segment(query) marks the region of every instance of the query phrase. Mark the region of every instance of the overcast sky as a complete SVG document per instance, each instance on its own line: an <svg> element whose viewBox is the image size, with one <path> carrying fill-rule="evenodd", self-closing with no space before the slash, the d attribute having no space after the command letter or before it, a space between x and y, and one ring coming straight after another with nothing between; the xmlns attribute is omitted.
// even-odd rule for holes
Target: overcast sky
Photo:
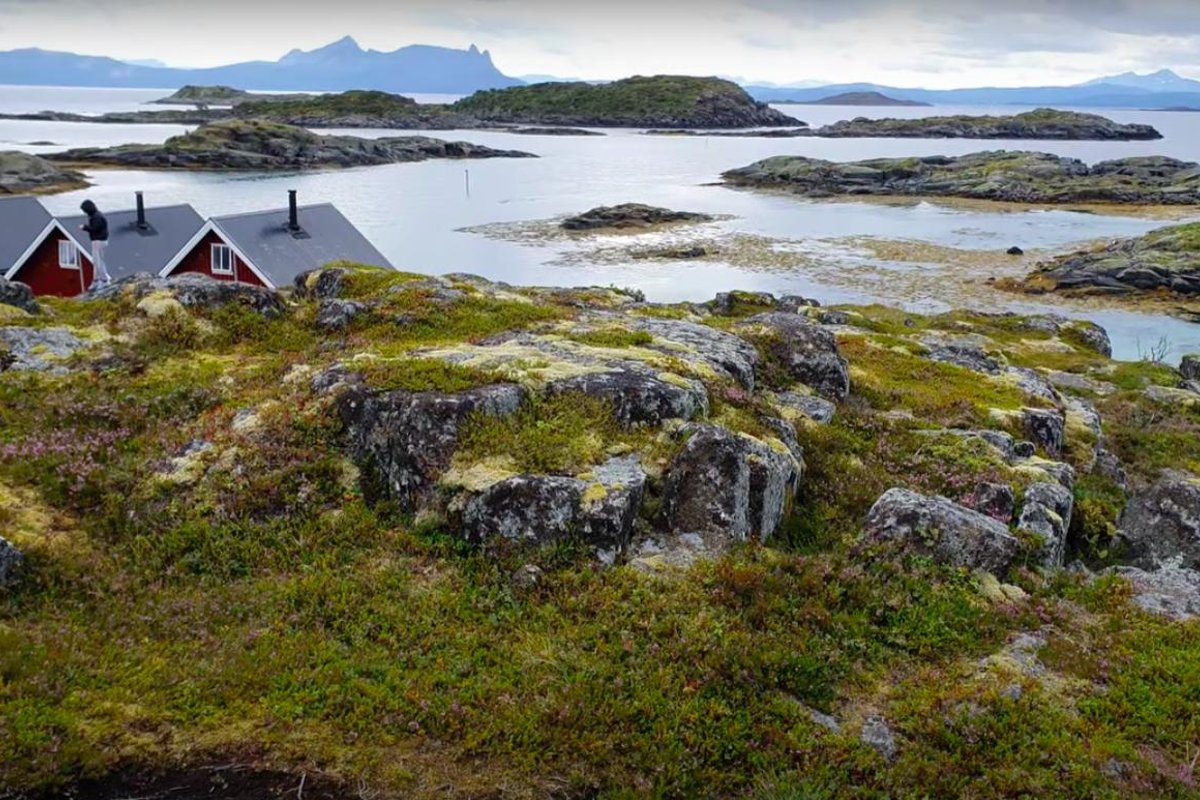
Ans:
<svg viewBox="0 0 1200 800"><path fill-rule="evenodd" d="M33 46L129 59L158 59L177 66L209 66L251 59L275 59L293 47L312 49L349 33L365 47L387 50L414 43L489 48L498 67L509 75L542 74L603 79L650 73L722 74L758 81L870 81L892 85L943 88L986 85L1065 84L1126 70L1148 71L1168 66L1189 77L1200 77L1200 16L1197 0L727 0L608 0L598 3L551 0L296 0L290 3L231 0L0 0L0 50Z"/></svg>

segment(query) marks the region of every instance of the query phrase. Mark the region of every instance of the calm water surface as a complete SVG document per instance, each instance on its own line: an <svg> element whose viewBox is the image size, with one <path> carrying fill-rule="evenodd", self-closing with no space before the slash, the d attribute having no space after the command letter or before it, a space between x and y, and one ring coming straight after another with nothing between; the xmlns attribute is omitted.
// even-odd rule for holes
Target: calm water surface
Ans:
<svg viewBox="0 0 1200 800"><path fill-rule="evenodd" d="M439 161L320 173L247 175L118 171L94 171L90 190L45 198L54 212L74 210L85 195L110 208L129 207L135 190L143 190L151 204L190 202L205 216L282 206L289 188L298 188L303 202L334 202L399 268L430 273L465 271L520 284L612 284L640 288L654 301L703 300L722 290L741 288L810 295L827 302L886 302L924 311L942 310L963 300L899 294L883 282L866 291L823 284L802 270L750 270L712 263L556 263L573 245L556 241L533 247L461 231L483 224L542 220L604 204L634 201L733 216L713 230L819 242L862 236L913 240L973 250L1003 250L1012 245L1059 250L1095 238L1137 235L1165 223L1151 220L1053 210L1024 212L956 209L928 203L894 206L846 202L819 202L713 187L721 172L771 155L796 154L839 160L877 157L967 153L983 149L1036 149L1093 161L1154 153L1200 161L1200 114L1106 110L1114 120L1151 123L1166 135L1164 141L1135 143L697 138L648 137L633 131L611 131L604 137L544 137L473 131L437 132L431 135L532 152L542 158L464 162ZM1093 318L1110 329L1120 357L1132 358L1165 335L1179 352L1200 351L1200 326L1164 316L1123 311L1086 311L1055 307L1051 301L1006 296L1000 307L993 296L974 304L987 310L1054 311ZM187 129L181 126L0 122L0 148L42 152L72 147L160 141ZM48 109L86 113L137 109L171 91L0 87L0 113ZM1013 113L1021 108L858 108L779 106L784 111L817 126L852 116L921 116L954 113ZM349 131L364 136L396 135L386 131ZM32 146L34 141L51 141L55 146Z"/></svg>

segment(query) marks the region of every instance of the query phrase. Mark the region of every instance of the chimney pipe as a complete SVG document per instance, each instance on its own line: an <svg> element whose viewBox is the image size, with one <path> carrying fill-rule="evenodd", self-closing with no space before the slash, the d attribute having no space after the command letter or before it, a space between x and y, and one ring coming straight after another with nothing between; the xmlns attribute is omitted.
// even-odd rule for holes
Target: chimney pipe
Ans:
<svg viewBox="0 0 1200 800"><path fill-rule="evenodd" d="M144 230L148 227L146 219L143 192L137 190L136 195L137 221L136 225L138 230Z"/></svg>
<svg viewBox="0 0 1200 800"><path fill-rule="evenodd" d="M297 190L293 190L288 191L289 197L289 214L288 229L293 232L301 230L298 219L297 198Z"/></svg>

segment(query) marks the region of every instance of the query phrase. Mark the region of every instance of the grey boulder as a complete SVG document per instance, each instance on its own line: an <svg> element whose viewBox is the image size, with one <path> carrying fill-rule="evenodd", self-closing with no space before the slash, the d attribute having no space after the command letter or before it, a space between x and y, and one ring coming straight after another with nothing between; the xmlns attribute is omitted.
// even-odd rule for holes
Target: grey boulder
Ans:
<svg viewBox="0 0 1200 800"><path fill-rule="evenodd" d="M1116 574L1130 581L1134 591L1133 602L1145 611L1178 620L1188 620L1200 617L1200 571L1184 568L1176 561L1153 571L1148 571L1133 567L1120 567L1115 570Z"/></svg>
<svg viewBox="0 0 1200 800"><path fill-rule="evenodd" d="M752 335L767 354L769 365L782 370L786 378L805 384L830 400L841 402L848 396L850 387L848 362L841 356L835 336L829 331L813 323L802 315L780 312L771 312L750 317L738 326L737 333Z"/></svg>
<svg viewBox="0 0 1200 800"><path fill-rule="evenodd" d="M1054 457L1060 455L1064 446L1065 418L1061 412L1043 409L1025 408L1023 412L1023 425L1025 434L1030 440Z"/></svg>
<svg viewBox="0 0 1200 800"><path fill-rule="evenodd" d="M765 540L775 532L794 502L804 468L787 448L777 449L766 443L716 426L698 424L686 426L681 434L688 437L686 444L668 467L663 497L663 514L666 527L674 534L696 534L702 537L710 550L717 552L749 539Z"/></svg>
<svg viewBox="0 0 1200 800"><path fill-rule="evenodd" d="M17 579L24 562L23 554L13 545L5 539L0 536L0 589L12 585Z"/></svg>
<svg viewBox="0 0 1200 800"><path fill-rule="evenodd" d="M449 468L462 428L474 414L498 417L514 414L527 399L525 390L513 384L499 384L454 394L396 392L374 392L353 384L338 397L338 412L347 434L350 453L356 462L368 471L378 489L408 511L413 511L427 498L439 477Z"/></svg>
<svg viewBox="0 0 1200 800"><path fill-rule="evenodd" d="M628 547L643 498L646 476L636 458L619 458L594 468L590 481L572 477L537 475L514 476L460 498L453 503L456 528L465 540L474 544L483 544L496 539L537 544L577 537L600 553L603 560L610 562Z"/></svg>
<svg viewBox="0 0 1200 800"><path fill-rule="evenodd" d="M997 574L1006 572L1019 552L1019 541L1002 523L941 497L930 497L900 488L892 488L880 497L869 512L864 532L869 539L884 542L893 542L930 556L937 562L951 566L978 569Z"/></svg>
<svg viewBox="0 0 1200 800"><path fill-rule="evenodd" d="M23 283L0 278L0 305L9 305L20 309L32 314L40 314L40 307L34 298L33 292L29 286Z"/></svg>
<svg viewBox="0 0 1200 800"><path fill-rule="evenodd" d="M667 380L647 372L631 370L590 373L552 382L545 387L548 396L576 393L603 400L610 404L618 421L626 427L645 425L659 426L668 419L690 420L708 414L709 404L707 390L699 380L682 378Z"/></svg>
<svg viewBox="0 0 1200 800"><path fill-rule="evenodd" d="M1036 534L1042 538L1043 543L1039 560L1042 566L1052 569L1061 568L1064 564L1067 540L1074 506L1074 497L1071 491L1058 483L1040 482L1031 486L1026 492L1018 527Z"/></svg>
<svg viewBox="0 0 1200 800"><path fill-rule="evenodd" d="M1200 479L1182 472L1166 472L1155 484L1134 494L1118 521L1119 539L1125 545L1129 559L1133 565L1146 570L1153 570L1166 563L1180 558L1183 568L1200 569Z"/></svg>

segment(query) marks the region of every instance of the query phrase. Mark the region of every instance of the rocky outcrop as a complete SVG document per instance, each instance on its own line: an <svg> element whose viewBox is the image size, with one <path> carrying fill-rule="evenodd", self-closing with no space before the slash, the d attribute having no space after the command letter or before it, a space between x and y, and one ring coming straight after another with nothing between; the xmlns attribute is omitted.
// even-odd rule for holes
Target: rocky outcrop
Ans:
<svg viewBox="0 0 1200 800"><path fill-rule="evenodd" d="M1178 620L1190 620L1200 617L1200 571L1184 568L1177 560L1152 571L1143 570L1136 567L1118 567L1114 573L1128 580L1133 588L1133 603L1147 612Z"/></svg>
<svg viewBox="0 0 1200 800"><path fill-rule="evenodd" d="M603 400L610 404L618 421L628 427L643 425L661 426L668 419L689 420L708 415L709 401L707 390L701 382L693 379L677 377L669 379L645 372L629 370L623 371L590 373L552 382L547 387L547 394L581 394Z"/></svg>
<svg viewBox="0 0 1200 800"><path fill-rule="evenodd" d="M451 142L425 137L395 137L368 139L350 136L323 136L298 127L255 120L236 120L205 125L188 134L170 138L163 145L125 145L108 148L83 148L46 156L53 160L72 163L132 168L238 171L264 171L356 167L440 159L513 158L534 156L520 151L498 150L464 142Z"/></svg>
<svg viewBox="0 0 1200 800"><path fill-rule="evenodd" d="M317 316L317 325L322 328L333 331L345 330L355 320L367 311L367 305L353 301L331 298L322 301L318 307Z"/></svg>
<svg viewBox="0 0 1200 800"><path fill-rule="evenodd" d="M1129 562L1134 566L1146 570L1154 570L1163 564L1179 560L1184 568L1200 570L1200 479L1182 472L1167 472L1155 484L1134 494L1118 521L1119 539L1126 549Z"/></svg>
<svg viewBox="0 0 1200 800"><path fill-rule="evenodd" d="M34 298L33 292L29 286L20 282L10 281L0 277L0 305L8 305L22 310L30 314L40 314L40 307Z"/></svg>
<svg viewBox="0 0 1200 800"><path fill-rule="evenodd" d="M1195 381L1200 380L1200 355L1194 354L1189 354L1182 357L1179 369L1183 379L1187 381Z"/></svg>
<svg viewBox="0 0 1200 800"><path fill-rule="evenodd" d="M702 128L722 129L777 126L796 127L803 123L751 98L738 84L716 78L661 76L635 77L598 85L583 83L547 83L478 92L453 104L449 109L488 122L564 126L654 128L671 129Z"/></svg>
<svg viewBox="0 0 1200 800"><path fill-rule="evenodd" d="M747 390L755 389L755 371L760 361L760 356L754 345L740 337L713 327L690 321L646 317L630 319L627 324L634 330L645 332L676 345L675 353L679 356L697 359L704 366L711 370L719 377L731 380Z"/></svg>
<svg viewBox="0 0 1200 800"><path fill-rule="evenodd" d="M1019 541L1005 525L989 517L956 504L946 498L925 496L904 489L894 488L882 495L869 512L864 529L865 536L873 540L893 543L928 555L940 563L952 566L979 569L999 575L1007 571L1019 552Z"/></svg>
<svg viewBox="0 0 1200 800"><path fill-rule="evenodd" d="M17 326L0 326L0 371L6 370L40 372L48 372L52 374L65 374L68 370L64 363L68 359L85 348L86 343L67 328L37 328Z"/></svg>
<svg viewBox="0 0 1200 800"><path fill-rule="evenodd" d="M1011 486L1004 484L999 484L988 482L981 482L976 487L973 497L975 510L1006 525L1010 524L1015 512L1015 495Z"/></svg>
<svg viewBox="0 0 1200 800"><path fill-rule="evenodd" d="M1043 108L1010 116L961 116L902 119L891 118L877 119L858 118L838 122L813 130L813 136L828 138L889 138L1113 141L1157 140L1164 137L1150 125L1118 123L1099 115Z"/></svg>
<svg viewBox="0 0 1200 800"><path fill-rule="evenodd" d="M376 492L392 499L405 510L414 511L425 503L437 481L450 466L462 427L472 415L505 416L515 413L527 399L526 391L516 385L498 384L455 394L396 392L371 392L360 385L347 388L338 399L339 416L345 428L351 455L372 477Z"/></svg>
<svg viewBox="0 0 1200 800"><path fill-rule="evenodd" d="M735 328L737 332L755 342L764 356L760 363L760 371L765 383L798 382L810 387L824 397L839 402L848 397L850 386L848 363L840 354L835 336L826 329L812 323L801 315L782 312L771 312L750 317Z"/></svg>
<svg viewBox="0 0 1200 800"><path fill-rule="evenodd" d="M1023 426L1025 434L1029 439L1052 456L1058 456L1062 451L1064 445L1065 427L1065 417L1061 412L1043 409L1027 408L1023 410Z"/></svg>
<svg viewBox="0 0 1200 800"><path fill-rule="evenodd" d="M24 556L17 548L5 539L0 536L0 589L3 589L15 583L24 562Z"/></svg>
<svg viewBox="0 0 1200 800"><path fill-rule="evenodd" d="M13 194L45 194L75 190L86 187L88 183L83 175L76 171L59 167L44 158L21 152L11 151L0 151L0 195Z"/></svg>
<svg viewBox="0 0 1200 800"><path fill-rule="evenodd" d="M1035 292L1068 290L1117 294L1165 290L1187 295L1200 294L1200 222L1159 229L1139 238L1116 241L1098 248L1064 255L1039 265L1023 282L1024 289Z"/></svg>
<svg viewBox="0 0 1200 800"><path fill-rule="evenodd" d="M1033 204L1085 203L1200 205L1200 165L1160 156L1134 157L1088 165L1076 159L1042 153L997 151L976 153L958 157L933 156L903 159L880 159L839 163L799 156L777 156L723 174L727 185L780 190L815 198L850 195L871 196L953 197Z"/></svg>
<svg viewBox="0 0 1200 800"><path fill-rule="evenodd" d="M597 207L578 215L569 217L560 224L563 229L571 231L587 231L603 229L643 229L669 224L710 222L715 218L710 215L699 213L677 211L635 203L627 203L615 206Z"/></svg>
<svg viewBox="0 0 1200 800"><path fill-rule="evenodd" d="M680 434L688 438L685 446L668 467L663 496L663 518L666 529L676 534L695 534L702 538L710 551L719 552L734 544L752 539L764 542L775 532L794 500L804 468L785 446L777 448L768 443L712 425L698 424L684 427Z"/></svg>
<svg viewBox="0 0 1200 800"><path fill-rule="evenodd" d="M1038 482L1027 488L1018 525L1020 529L1037 534L1043 541L1038 563L1051 570L1063 567L1074 504L1074 496L1070 490L1058 483Z"/></svg>
<svg viewBox="0 0 1200 800"><path fill-rule="evenodd" d="M144 308L150 308L154 302L175 304L179 307L197 309L214 309L232 305L244 307L266 317L273 317L283 313L285 306L278 293L266 288L238 282L217 281L201 274L186 273L166 278L161 278L146 274L137 274L91 291L84 298L91 300L129 297Z"/></svg>
<svg viewBox="0 0 1200 800"><path fill-rule="evenodd" d="M466 492L451 502L453 524L462 537L473 544L484 544L494 539L540 544L574 537L596 549L609 564L628 547L643 498L646 476L636 458L618 458L594 468L588 480L572 477L537 475L521 475L501 480L483 489Z"/></svg>

